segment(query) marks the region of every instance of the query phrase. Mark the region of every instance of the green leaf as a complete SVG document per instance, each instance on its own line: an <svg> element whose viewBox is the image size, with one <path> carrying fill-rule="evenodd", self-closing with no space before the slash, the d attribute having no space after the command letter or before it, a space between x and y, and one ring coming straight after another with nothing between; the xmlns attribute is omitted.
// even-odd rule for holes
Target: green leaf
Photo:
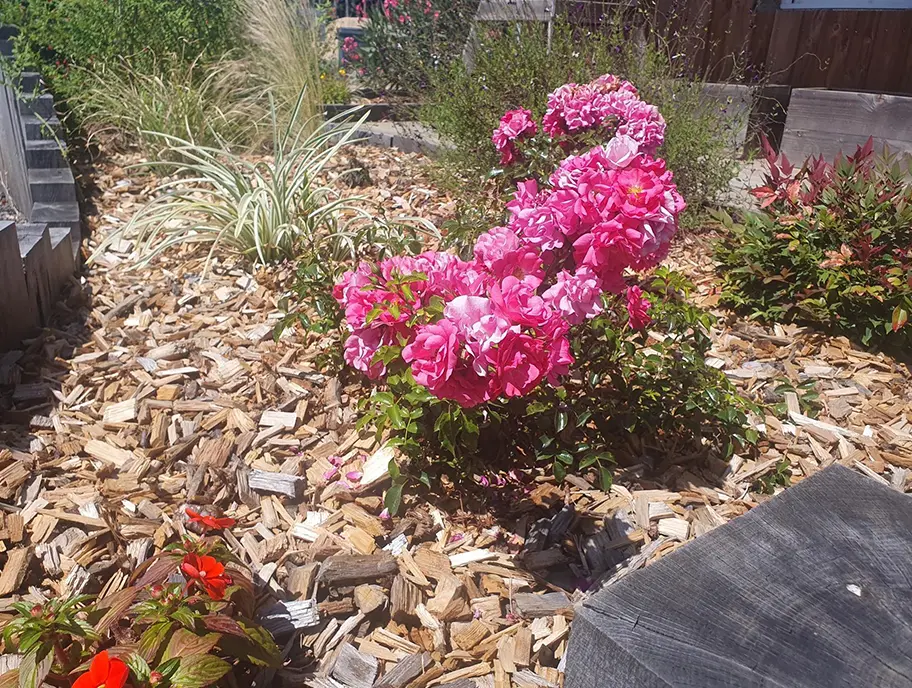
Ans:
<svg viewBox="0 0 912 688"><path fill-rule="evenodd" d="M148 682L151 669L145 659L135 652L129 653L120 657L127 664L138 683L143 684Z"/></svg>
<svg viewBox="0 0 912 688"><path fill-rule="evenodd" d="M603 491L608 492L613 484L613 476L609 468L601 465L599 467L600 475L601 487Z"/></svg>
<svg viewBox="0 0 912 688"><path fill-rule="evenodd" d="M41 648L36 652L31 652L24 656L19 667L18 684L18 688L39 688L42 684L47 676L50 672L53 661L53 656L50 645Z"/></svg>
<svg viewBox="0 0 912 688"><path fill-rule="evenodd" d="M906 309L898 305L893 311L891 325L892 323L892 331L896 332L908 323L908 313Z"/></svg>
<svg viewBox="0 0 912 688"><path fill-rule="evenodd" d="M388 467L388 471L391 477L394 481L401 477L401 472L396 462L395 458L390 460Z"/></svg>
<svg viewBox="0 0 912 688"><path fill-rule="evenodd" d="M562 410L556 413L555 418L555 432L560 433L566 428L568 421L568 415L566 411Z"/></svg>
<svg viewBox="0 0 912 688"><path fill-rule="evenodd" d="M180 628L172 635L163 655L163 660L200 654L207 654L219 642L221 635L217 633L210 633L200 636L186 629Z"/></svg>
<svg viewBox="0 0 912 688"><path fill-rule="evenodd" d="M213 684L230 671L231 665L223 659L210 655L200 655L182 658L178 668L171 678L172 688L202 688Z"/></svg>
<svg viewBox="0 0 912 688"><path fill-rule="evenodd" d="M404 483L394 482L384 496L384 504L390 515L395 515L398 513L401 503L402 494Z"/></svg>
<svg viewBox="0 0 912 688"><path fill-rule="evenodd" d="M160 648L170 633L172 628L172 622L169 620L162 620L152 624L145 630L140 638L139 647L139 652L146 661L152 663L158 654Z"/></svg>
<svg viewBox="0 0 912 688"><path fill-rule="evenodd" d="M555 460L552 465L553 474L558 483L562 482L565 478L567 473L567 469L565 465L559 461Z"/></svg>
<svg viewBox="0 0 912 688"><path fill-rule="evenodd" d="M429 489L432 487L430 479L426 471L422 471L418 479L423 484Z"/></svg>

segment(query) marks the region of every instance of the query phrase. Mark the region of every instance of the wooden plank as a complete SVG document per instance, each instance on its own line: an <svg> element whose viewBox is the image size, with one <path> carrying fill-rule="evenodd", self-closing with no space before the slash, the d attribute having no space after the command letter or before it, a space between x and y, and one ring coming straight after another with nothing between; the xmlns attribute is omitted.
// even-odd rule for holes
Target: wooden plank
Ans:
<svg viewBox="0 0 912 688"><path fill-rule="evenodd" d="M50 236L46 225L41 225L38 231L33 224L33 232L24 235L21 229L19 235L20 249L27 288L31 302L39 314L39 321L45 325L50 319L56 296L53 292L51 271L52 259Z"/></svg>
<svg viewBox="0 0 912 688"><path fill-rule="evenodd" d="M7 221L0 221L0 295L0 348L10 348L16 346L25 335L38 326L38 314L29 307L29 299L22 262L19 251L19 243L15 223Z"/></svg>
<svg viewBox="0 0 912 688"><path fill-rule="evenodd" d="M395 559L386 552L382 552L371 555L337 555L327 560L324 564L319 577L320 582L330 587L375 582L381 578L393 575L398 571L398 565Z"/></svg>
<svg viewBox="0 0 912 688"><path fill-rule="evenodd" d="M803 13L793 12L775 12L772 31L766 53L765 66L769 81L774 84L793 84L792 78L796 60L800 56L799 48L803 51L804 47L799 40L801 30Z"/></svg>
<svg viewBox="0 0 912 688"><path fill-rule="evenodd" d="M912 153L912 97L894 96L849 92L838 92L815 89L794 89L791 96L782 149L791 160L799 164L810 155L822 155L831 161L840 151L850 154L870 136L874 137L876 151L885 145L893 152Z"/></svg>
<svg viewBox="0 0 912 688"><path fill-rule="evenodd" d="M640 686L655 688L684 684L709 688L755 685L799 686L803 688L848 688L852 686L906 686L912 671L912 600L908 577L908 562L912 561L912 498L836 464L818 473L755 509L605 588L586 600L575 616L567 661L566 688Z"/></svg>

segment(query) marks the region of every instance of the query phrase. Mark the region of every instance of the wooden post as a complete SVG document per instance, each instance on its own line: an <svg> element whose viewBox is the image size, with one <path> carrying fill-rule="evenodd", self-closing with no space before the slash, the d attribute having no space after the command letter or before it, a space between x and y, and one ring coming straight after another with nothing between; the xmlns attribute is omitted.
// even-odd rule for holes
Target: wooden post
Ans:
<svg viewBox="0 0 912 688"><path fill-rule="evenodd" d="M15 224L9 221L0 223L0 347L8 348L17 346L23 337L38 324L37 313L28 306L30 302L19 247L18 237Z"/></svg>

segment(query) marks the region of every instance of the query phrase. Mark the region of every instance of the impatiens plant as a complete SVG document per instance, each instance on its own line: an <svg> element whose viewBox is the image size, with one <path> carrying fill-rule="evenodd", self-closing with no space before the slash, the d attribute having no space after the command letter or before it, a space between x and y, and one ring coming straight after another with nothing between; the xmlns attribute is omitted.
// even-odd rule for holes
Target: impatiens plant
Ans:
<svg viewBox="0 0 912 688"><path fill-rule="evenodd" d="M770 168L765 185L753 191L761 203L761 212L750 213L743 224L736 224L725 214L718 215L728 230L717 252L724 283L723 302L762 320L812 322L853 336L863 342L904 347L910 340L909 314L912 310L912 192L908 165L891 164L889 157L877 160L871 140L851 156L838 158L832 165L819 158L811 158L795 169L783 155L780 159L767 144L767 158Z"/></svg>
<svg viewBox="0 0 912 688"><path fill-rule="evenodd" d="M428 252L415 257L394 257L375 263L362 262L336 285L335 293L351 332L345 343L344 361L373 379L385 379L394 393L404 388L405 415L393 397L383 397L390 426L412 441L419 433L418 419L427 419L420 406L446 399L462 409L490 408L549 389L560 389L574 376L575 346L594 318L623 338L650 325L650 301L635 282L635 274L655 268L666 254L684 204L663 161L652 154L662 138L663 122L656 109L640 101L633 87L607 74L584 88L571 84L551 94L543 128L547 139L535 140L536 125L526 112L507 113L492 141L512 163L532 157L531 149L585 153L567 155L547 177L521 180L506 208L509 216L505 226L494 228L477 238L472 261L444 252ZM453 408L434 417L434 430L448 450L455 453L454 437L468 428L470 436L479 434L472 413ZM603 144L586 148L595 139Z"/></svg>
<svg viewBox="0 0 912 688"><path fill-rule="evenodd" d="M36 688L44 684L71 685L75 688L112 688L156 686L163 688L202 688L216 683L231 672L236 684L249 685L257 666L275 666L280 655L271 635L251 619L254 604L253 587L249 574L218 537L207 536L207 532L233 527L234 520L186 508L188 523L203 533L198 537L187 535L141 565L127 587L98 600L88 595L50 600L44 604L15 603L19 616L7 623L3 631L4 649L23 655L20 667L0 677L0 684Z"/></svg>

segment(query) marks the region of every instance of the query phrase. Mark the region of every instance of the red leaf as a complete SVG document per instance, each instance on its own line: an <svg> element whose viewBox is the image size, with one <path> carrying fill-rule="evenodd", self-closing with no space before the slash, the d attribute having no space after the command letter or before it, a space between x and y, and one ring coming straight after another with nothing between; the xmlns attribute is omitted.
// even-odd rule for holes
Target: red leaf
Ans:
<svg viewBox="0 0 912 688"><path fill-rule="evenodd" d="M202 618L204 626L209 630L221 633L246 637L246 633L242 627L235 621L229 617L221 615L209 615Z"/></svg>
<svg viewBox="0 0 912 688"><path fill-rule="evenodd" d="M192 655L203 655L209 653L218 643L222 636L218 633L211 633L201 636L197 635L186 629L180 628L173 634L161 659L166 661L175 657L186 657Z"/></svg>
<svg viewBox="0 0 912 688"><path fill-rule="evenodd" d="M135 586L126 588L110 595L97 603L96 610L108 609L95 625L95 630L102 635L120 619L125 615L125 613L136 598L141 588Z"/></svg>
<svg viewBox="0 0 912 688"><path fill-rule="evenodd" d="M181 557L179 554L167 553L162 553L150 559L138 568L134 575L133 585L140 588L152 585L164 583L173 573L177 572Z"/></svg>

